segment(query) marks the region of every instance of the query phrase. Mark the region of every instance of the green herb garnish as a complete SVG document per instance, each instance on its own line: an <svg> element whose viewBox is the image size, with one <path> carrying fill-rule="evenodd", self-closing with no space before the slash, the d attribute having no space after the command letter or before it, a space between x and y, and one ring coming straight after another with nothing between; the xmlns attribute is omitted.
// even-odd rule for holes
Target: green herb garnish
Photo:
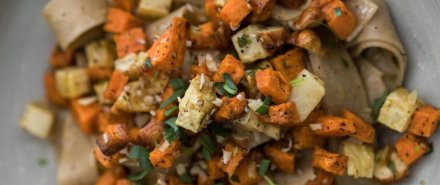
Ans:
<svg viewBox="0 0 440 185"><path fill-rule="evenodd" d="M38 159L38 165L42 167L46 166L48 162L46 159L42 158L40 159Z"/></svg>
<svg viewBox="0 0 440 185"><path fill-rule="evenodd" d="M225 82L224 86L223 84L223 89L229 93L230 94L235 95L237 93L238 89L235 85L231 77L228 73L224 73L223 76L223 78Z"/></svg>
<svg viewBox="0 0 440 185"><path fill-rule="evenodd" d="M265 176L263 176L266 181L268 184L269 185L276 185L276 183L271 180L266 174Z"/></svg>
<svg viewBox="0 0 440 185"><path fill-rule="evenodd" d="M388 167L391 171L393 175L396 175L398 173L395 165L393 161L391 160L389 160L387 164Z"/></svg>
<svg viewBox="0 0 440 185"><path fill-rule="evenodd" d="M337 17L341 16L342 12L341 14L341 8L340 7L336 7L335 9L334 7L334 13L336 17Z"/></svg>
<svg viewBox="0 0 440 185"><path fill-rule="evenodd" d="M266 114L268 110L271 100L271 96L266 96L263 103L255 112L259 113L260 114Z"/></svg>
<svg viewBox="0 0 440 185"><path fill-rule="evenodd" d="M211 156L211 152L207 151L209 150L205 148L205 147L203 148L202 149L202 155L205 160L211 160L212 159Z"/></svg>
<svg viewBox="0 0 440 185"><path fill-rule="evenodd" d="M304 77L300 77L295 79L290 81L290 84L294 87L296 87L304 83L305 82L305 78Z"/></svg>
<svg viewBox="0 0 440 185"><path fill-rule="evenodd" d="M153 66L151 62L150 58L147 57L145 60L144 64L145 68L149 69L153 67Z"/></svg>
<svg viewBox="0 0 440 185"><path fill-rule="evenodd" d="M175 91L174 92L168 99L161 103L160 107L159 108L161 109L165 107L173 102L177 100L177 98L185 94L186 89L179 89Z"/></svg>
<svg viewBox="0 0 440 185"><path fill-rule="evenodd" d="M251 44L252 41L250 39L248 34L244 34L240 36L239 36L237 40L238 42L239 47L244 47L248 44Z"/></svg>
<svg viewBox="0 0 440 185"><path fill-rule="evenodd" d="M177 127L177 131L176 129L172 127L167 124L165 125L167 125L164 129L164 134L163 132L164 137L167 141L171 143L172 142L178 138L182 136L182 132L180 128L179 130L179 127L175 126Z"/></svg>
<svg viewBox="0 0 440 185"><path fill-rule="evenodd" d="M174 106L168 109L164 112L164 114L167 118L169 116L177 110L178 110L178 106Z"/></svg>
<svg viewBox="0 0 440 185"><path fill-rule="evenodd" d="M209 136L210 135L204 134L203 133L200 137L200 140L203 146L207 149L208 149L209 152L213 153L215 151L215 147L216 147L214 143Z"/></svg>
<svg viewBox="0 0 440 185"><path fill-rule="evenodd" d="M133 145L130 150L129 154L128 155L129 158L138 160L140 164L141 168L142 168L148 171L152 171L154 168L151 163L149 159L149 155L150 155L149 151L144 147L139 145Z"/></svg>
<svg viewBox="0 0 440 185"><path fill-rule="evenodd" d="M228 92L223 88L225 84L226 83L220 82L216 82L215 84L214 82L214 87L220 91L221 93L221 94L225 95L229 97L231 97L234 95L232 94L231 94Z"/></svg>
<svg viewBox="0 0 440 185"><path fill-rule="evenodd" d="M191 178L189 177L187 173L180 175L179 177L182 183L187 184L191 184L192 182Z"/></svg>
<svg viewBox="0 0 440 185"><path fill-rule="evenodd" d="M148 170L144 170L140 171L141 172L135 174L131 174L126 177L128 179L126 180L135 181L139 181L143 179L149 172Z"/></svg>
<svg viewBox="0 0 440 185"><path fill-rule="evenodd" d="M174 131L178 131L179 129L175 122L176 122L177 118L175 117L171 117L173 118L170 118L164 121L164 123L174 129Z"/></svg>
<svg viewBox="0 0 440 185"><path fill-rule="evenodd" d="M265 159L261 161L259 169L259 174L260 176L264 176L266 173L270 165L271 161L266 159Z"/></svg>
<svg viewBox="0 0 440 185"><path fill-rule="evenodd" d="M187 87L186 83L181 79L179 78L174 79L170 80L170 83L174 90L175 88L175 90L182 89L186 89Z"/></svg>
<svg viewBox="0 0 440 185"><path fill-rule="evenodd" d="M224 137L228 137L232 132L232 130L223 126L222 124L218 124L215 123L211 124L210 128L212 133L215 135Z"/></svg>

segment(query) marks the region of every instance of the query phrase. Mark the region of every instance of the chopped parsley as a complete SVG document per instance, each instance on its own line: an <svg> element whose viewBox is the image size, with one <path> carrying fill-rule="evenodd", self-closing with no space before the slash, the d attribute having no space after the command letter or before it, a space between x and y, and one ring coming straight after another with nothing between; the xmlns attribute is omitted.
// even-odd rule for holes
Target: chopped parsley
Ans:
<svg viewBox="0 0 440 185"><path fill-rule="evenodd" d="M335 9L334 7L334 13L336 17L337 17L341 16L342 12L341 14L341 8L340 7L336 7Z"/></svg>
<svg viewBox="0 0 440 185"><path fill-rule="evenodd" d="M224 73L223 76L223 80L224 78L225 84L223 85L223 89L229 93L229 94L234 95L238 92L238 89L234 83L231 77L228 73Z"/></svg>
<svg viewBox="0 0 440 185"><path fill-rule="evenodd" d="M249 44L251 44L252 41L250 39L248 34L244 34L240 36L237 39L239 47L244 47Z"/></svg>
<svg viewBox="0 0 440 185"><path fill-rule="evenodd" d="M271 96L266 96L263 103L255 112L259 113L260 114L266 114L268 110L271 100Z"/></svg>
<svg viewBox="0 0 440 185"><path fill-rule="evenodd" d="M178 110L178 106L174 106L168 109L164 112L164 114L167 118L169 116L177 110Z"/></svg>
<svg viewBox="0 0 440 185"><path fill-rule="evenodd" d="M182 89L186 89L187 87L186 83L180 78L176 78L171 80L170 79L170 83L174 90L175 88L175 90Z"/></svg>
<svg viewBox="0 0 440 185"><path fill-rule="evenodd" d="M261 161L259 169L259 175L264 177L264 178L269 185L275 185L277 184L273 182L266 174L268 170L271 163L271 161L266 159L265 159Z"/></svg>
<svg viewBox="0 0 440 185"><path fill-rule="evenodd" d="M145 147L138 145L133 145L131 148L129 153L128 156L130 159L134 159L138 160L142 171L141 171L137 173L128 175L127 178L129 180L135 182L140 181L150 172L154 170L154 168L149 159L150 153Z"/></svg>
<svg viewBox="0 0 440 185"><path fill-rule="evenodd" d="M290 81L290 84L294 87L296 87L304 83L305 82L305 78L304 77L300 77L295 79Z"/></svg>
<svg viewBox="0 0 440 185"><path fill-rule="evenodd" d="M169 118L169 119L164 121L165 124L174 129L174 131L178 131L179 129L175 122L176 122L177 118L175 117L171 117L173 118Z"/></svg>
<svg viewBox="0 0 440 185"><path fill-rule="evenodd" d="M139 172L134 174L131 174L126 177L127 179L128 180L133 181L133 182L142 180L149 172L148 170L143 170Z"/></svg>
<svg viewBox="0 0 440 185"><path fill-rule="evenodd" d="M388 167L391 171L393 175L396 175L398 173L395 165L393 161L391 160L389 160L387 164Z"/></svg>
<svg viewBox="0 0 440 185"><path fill-rule="evenodd" d="M175 91L174 92L168 99L161 103L161 104L159 108L161 109L165 107L173 102L177 100L177 98L183 95L186 91L186 89L179 89Z"/></svg>
<svg viewBox="0 0 440 185"><path fill-rule="evenodd" d="M202 156L207 160L211 160L211 156L215 151L216 147L214 143L211 139L208 134L205 133L200 136L199 139L203 147L202 150Z"/></svg>
<svg viewBox="0 0 440 185"><path fill-rule="evenodd" d="M167 123L166 126L164 129L164 130L163 134L165 139L169 142L170 142L170 143L179 138L183 135L182 131L176 124L176 127L169 126ZM177 127L177 131L176 129Z"/></svg>

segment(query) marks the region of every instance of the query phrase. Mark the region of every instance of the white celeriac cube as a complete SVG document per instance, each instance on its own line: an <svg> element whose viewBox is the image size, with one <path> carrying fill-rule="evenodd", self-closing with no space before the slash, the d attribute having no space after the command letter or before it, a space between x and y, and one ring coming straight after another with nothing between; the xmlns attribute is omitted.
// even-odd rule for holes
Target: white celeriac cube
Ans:
<svg viewBox="0 0 440 185"><path fill-rule="evenodd" d="M69 67L67 68L60 69L55 71L55 78L57 89L61 96L65 98L75 98L82 95L87 93L91 91L89 79L86 69L82 68L74 67Z"/></svg>
<svg viewBox="0 0 440 185"><path fill-rule="evenodd" d="M349 142L344 142L343 145L343 154L349 158L348 160L347 169L347 174L356 178L362 177L363 178L372 178L373 176L374 168L374 164L375 154L373 148L359 143L360 144Z"/></svg>
<svg viewBox="0 0 440 185"><path fill-rule="evenodd" d="M88 67L90 68L99 67L110 68L114 66L115 51L114 48L113 44L108 40L100 40L98 41L92 42L86 45L85 47L85 51L88 63Z"/></svg>
<svg viewBox="0 0 440 185"><path fill-rule="evenodd" d="M20 120L20 126L25 130L30 133L30 134L40 138L48 138L49 135L53 125L55 118L55 114L51 111L47 109L37 105L34 103L28 103L25 108Z"/></svg>
<svg viewBox="0 0 440 185"><path fill-rule="evenodd" d="M144 18L149 19L157 19L165 16L169 14L172 2L172 0L140 0L137 10L138 15Z"/></svg>

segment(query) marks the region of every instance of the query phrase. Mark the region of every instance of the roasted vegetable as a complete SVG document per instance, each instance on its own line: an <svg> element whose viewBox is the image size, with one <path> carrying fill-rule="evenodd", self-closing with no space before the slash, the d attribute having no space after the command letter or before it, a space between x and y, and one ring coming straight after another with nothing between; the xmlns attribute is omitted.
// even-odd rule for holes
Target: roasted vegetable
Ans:
<svg viewBox="0 0 440 185"><path fill-rule="evenodd" d="M373 148L362 144L357 144L348 142L344 142L343 145L343 154L348 157L347 169L347 173L349 176L353 176L356 178L362 177L363 178L373 178L374 164L375 156Z"/></svg>
<svg viewBox="0 0 440 185"><path fill-rule="evenodd" d="M295 79L300 72L305 68L305 64L304 63L306 59L306 53L302 50L298 48L297 48L290 50L281 55L279 55L270 60L270 62L274 68L276 70L282 73L288 81Z"/></svg>
<svg viewBox="0 0 440 185"><path fill-rule="evenodd" d="M159 1L155 0L141 0L138 4L137 10L137 14L142 17L148 19L155 19L160 18L166 16L169 12L171 7L172 1L173 0L163 0Z"/></svg>
<svg viewBox="0 0 440 185"><path fill-rule="evenodd" d="M398 139L394 146L396 150L396 152L399 157L405 164L409 166L424 155L425 154L431 150L431 149L426 139L421 137L415 136L411 134L407 134Z"/></svg>
<svg viewBox="0 0 440 185"><path fill-rule="evenodd" d="M289 97L292 88L288 81L287 80L280 72L274 70L268 69L264 69L266 70L258 70L256 73L256 81L257 87L260 92L266 96L270 96L272 97L272 101L276 103L283 103L287 101Z"/></svg>
<svg viewBox="0 0 440 185"><path fill-rule="evenodd" d="M425 105L416 110L416 111L412 119L412 122L409 128L408 132L412 133L412 134L424 137L431 137L434 133L437 128L438 123L440 119L440 110L436 109L429 105Z"/></svg>
<svg viewBox="0 0 440 185"><path fill-rule="evenodd" d="M126 126L122 124L110 124L112 125L108 125L105 129L105 131L97 140L97 144L102 153L108 156L110 156L114 154L123 148L127 145L129 141L129 137L128 135Z"/></svg>
<svg viewBox="0 0 440 185"><path fill-rule="evenodd" d="M102 106L97 102L97 98L95 97L87 97L85 98L81 98L75 99L71 101L71 107L70 105L71 112L81 131L85 134L91 134L95 131L96 125L96 120L98 115L102 108Z"/></svg>
<svg viewBox="0 0 440 185"><path fill-rule="evenodd" d="M51 111L46 108L45 108L34 103L29 103L28 105L27 103L25 110L22 115L20 119L20 126L31 134L37 137L42 138L48 138L53 126L55 119L55 114Z"/></svg>
<svg viewBox="0 0 440 185"><path fill-rule="evenodd" d="M104 26L104 30L111 33L121 33L129 30L133 28L140 27L142 23L142 21L137 18L131 14L131 13L118 8L110 8L107 13L106 22Z"/></svg>
<svg viewBox="0 0 440 185"><path fill-rule="evenodd" d="M68 67L70 68L64 68L56 71L55 74L55 80L57 89L60 95L65 98L75 98L87 93L91 90L89 80L87 73L85 69L73 67Z"/></svg>
<svg viewBox="0 0 440 185"><path fill-rule="evenodd" d="M315 167L334 174L339 175L343 175L345 174L347 169L348 157L340 154L335 153L331 153L325 150L318 147L315 147L314 149L312 163L313 167Z"/></svg>
<svg viewBox="0 0 440 185"><path fill-rule="evenodd" d="M144 31L140 28L133 28L116 35L115 34L113 38L116 44L117 55L119 59L120 58L125 56L128 54L132 53L136 53L147 50L146 49L146 37Z"/></svg>
<svg viewBox="0 0 440 185"><path fill-rule="evenodd" d="M166 168L171 168L173 164L176 159L180 154L181 141L176 140L170 143L166 140L163 140L150 154L150 158L149 158L153 166L157 168L168 169Z"/></svg>
<svg viewBox="0 0 440 185"><path fill-rule="evenodd" d="M234 31L238 29L241 23L247 15L251 12L252 8L250 4L245 0L229 0L223 7L219 13L220 17L219 17L225 24L230 26L230 28Z"/></svg>
<svg viewBox="0 0 440 185"><path fill-rule="evenodd" d="M313 132L318 135L323 136L339 137L344 136L350 135L356 133L356 129L352 120L347 119L339 117L329 116L322 116L317 119L317 123L315 124L311 124L309 125Z"/></svg>
<svg viewBox="0 0 440 185"><path fill-rule="evenodd" d="M227 144L223 150L223 154L218 164L218 165L224 172L228 174L229 177L231 177L234 173L238 166L242 160L244 156L244 151L240 147L232 145L233 144Z"/></svg>
<svg viewBox="0 0 440 185"><path fill-rule="evenodd" d="M101 40L93 42L85 46L85 52L87 57L88 63L88 67L91 68L97 68L102 67L107 68L111 68L115 65L114 64L115 53L113 44L108 40Z"/></svg>

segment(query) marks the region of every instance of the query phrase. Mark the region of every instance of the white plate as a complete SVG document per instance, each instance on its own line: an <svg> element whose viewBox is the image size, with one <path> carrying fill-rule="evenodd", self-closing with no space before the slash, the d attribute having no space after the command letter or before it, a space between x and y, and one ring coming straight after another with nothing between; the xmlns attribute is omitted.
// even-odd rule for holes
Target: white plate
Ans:
<svg viewBox="0 0 440 185"><path fill-rule="evenodd" d="M42 79L43 73L47 68L48 56L54 43L52 34L43 20L40 12L47 0L2 0L0 15L0 148L0 185L49 185L56 184L55 162L53 150L48 142L30 136L20 129L18 122L24 106L27 101L39 99L44 96ZM386 0L389 6L398 31L409 57L408 74L406 80L407 87L411 89L417 89L420 96L427 102L440 106L440 14L440 0L425 0L421 1L407 0ZM440 135L439 133L431 140L436 141L434 152L420 161L411 169L409 178L401 184L418 185L422 179L427 185L440 184ZM38 165L38 159L47 159L49 164L43 167Z"/></svg>

